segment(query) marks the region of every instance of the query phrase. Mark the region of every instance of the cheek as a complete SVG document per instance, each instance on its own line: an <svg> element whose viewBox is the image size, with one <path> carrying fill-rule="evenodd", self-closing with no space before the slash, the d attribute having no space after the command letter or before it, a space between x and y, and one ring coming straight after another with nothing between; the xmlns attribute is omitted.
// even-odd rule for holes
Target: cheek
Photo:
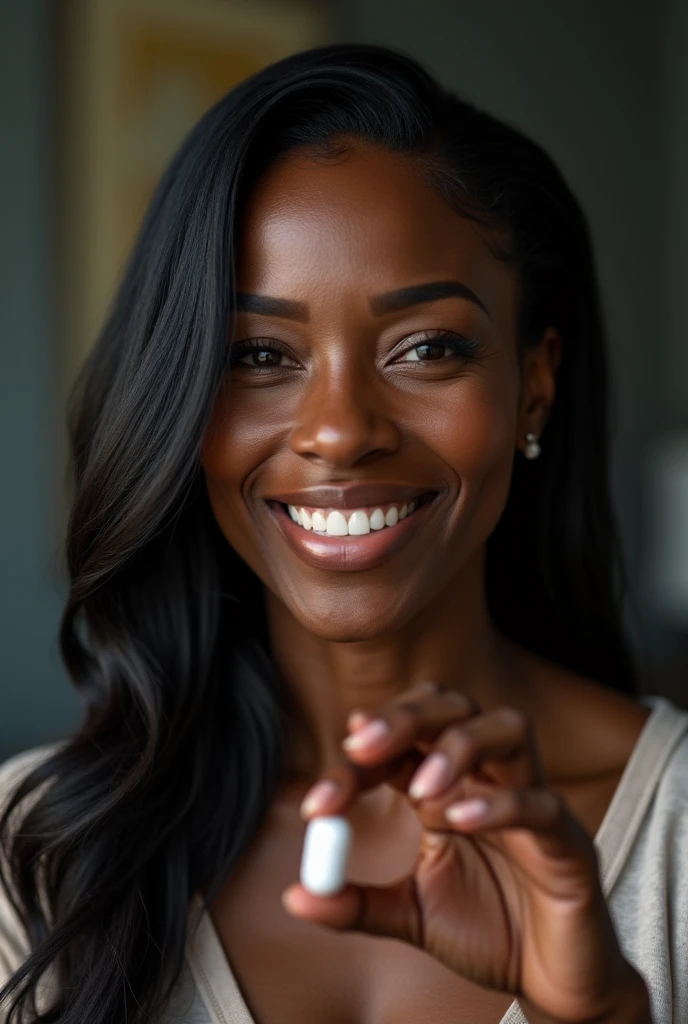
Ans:
<svg viewBox="0 0 688 1024"><path fill-rule="evenodd" d="M255 529L246 500L257 472L280 447L280 431L274 417L270 415L269 388L250 394L238 387L233 387L230 399L226 386L217 399L201 450L201 461L212 511L225 537L236 551L255 571L260 571L260 556L255 543Z"/></svg>
<svg viewBox="0 0 688 1024"><path fill-rule="evenodd" d="M276 442L281 432L270 400L272 388L250 391L234 385L230 394L226 385L216 400L211 420L206 432L202 448L201 461L206 474L227 486L236 488L239 497L253 470L263 462L276 447Z"/></svg>
<svg viewBox="0 0 688 1024"><path fill-rule="evenodd" d="M493 530L503 511L509 492L516 440L518 393L512 379L499 383L478 377L466 382L465 388L456 390L449 402L434 403L429 418L428 427L434 440L433 447L454 473L458 493L457 514L462 518L462 538L471 548L485 540Z"/></svg>
<svg viewBox="0 0 688 1024"><path fill-rule="evenodd" d="M434 445L447 463L454 468L460 478L475 481L491 472L496 466L512 459L515 440L518 400L517 390L507 382L500 386L481 378L473 378L462 389L455 389L445 400L428 403L428 429L435 440Z"/></svg>

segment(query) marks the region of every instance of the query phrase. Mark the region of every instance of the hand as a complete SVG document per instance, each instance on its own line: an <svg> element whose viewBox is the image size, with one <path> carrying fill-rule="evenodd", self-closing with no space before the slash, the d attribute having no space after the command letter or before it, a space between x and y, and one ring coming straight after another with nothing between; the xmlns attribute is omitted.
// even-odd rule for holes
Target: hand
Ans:
<svg viewBox="0 0 688 1024"><path fill-rule="evenodd" d="M471 699L461 693L425 683L412 688L384 707L374 718L387 726L384 735L353 749L345 739L342 765L327 776L338 787L305 814L345 814L359 793L385 782L407 795L423 828L418 856L411 874L387 887L349 884L336 896L317 897L296 883L284 892L285 906L296 916L336 929L394 937L422 949L464 978L486 988L513 994L536 1022L634 1021L621 1015L628 1004L629 985L645 984L623 957L601 887L595 845L560 797L547 789L531 725L522 713L507 706L484 714ZM444 754L444 770L433 789L417 799L407 794L410 779L428 754ZM361 739L373 719L361 713L350 716L349 727ZM473 800L485 801L484 814L461 820L451 812L470 807Z"/></svg>

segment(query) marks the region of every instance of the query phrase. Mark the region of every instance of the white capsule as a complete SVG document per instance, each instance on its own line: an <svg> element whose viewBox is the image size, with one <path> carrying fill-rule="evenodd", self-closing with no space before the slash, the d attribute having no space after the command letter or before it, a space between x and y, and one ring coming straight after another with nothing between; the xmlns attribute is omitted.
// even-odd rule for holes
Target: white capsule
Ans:
<svg viewBox="0 0 688 1024"><path fill-rule="evenodd" d="M300 872L300 880L304 888L316 895L324 896L339 893L346 883L347 864L352 836L351 826L346 818L335 816L321 816L312 819L307 826L304 843Z"/></svg>

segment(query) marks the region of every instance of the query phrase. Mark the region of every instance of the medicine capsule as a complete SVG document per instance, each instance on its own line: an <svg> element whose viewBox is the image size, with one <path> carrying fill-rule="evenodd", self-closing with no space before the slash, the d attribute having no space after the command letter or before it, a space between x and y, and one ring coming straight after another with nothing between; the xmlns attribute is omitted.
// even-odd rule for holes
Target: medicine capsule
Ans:
<svg viewBox="0 0 688 1024"><path fill-rule="evenodd" d="M322 816L311 819L306 830L300 872L301 885L313 894L323 896L336 894L345 886L346 880L348 855L350 850L352 834L351 826L347 819L337 816Z"/></svg>

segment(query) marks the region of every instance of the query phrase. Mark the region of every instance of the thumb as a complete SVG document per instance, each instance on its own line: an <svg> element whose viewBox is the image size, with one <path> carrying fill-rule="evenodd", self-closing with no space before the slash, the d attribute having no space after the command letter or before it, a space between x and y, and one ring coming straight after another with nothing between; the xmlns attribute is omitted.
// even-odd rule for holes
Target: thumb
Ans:
<svg viewBox="0 0 688 1024"><path fill-rule="evenodd" d="M290 886L282 893L282 901L287 910L295 916L337 930L367 933L398 939L422 948L422 922L416 891L415 879L409 875L400 880L385 886L371 886L348 883L342 891L332 896L323 897L312 894L299 883Z"/></svg>

